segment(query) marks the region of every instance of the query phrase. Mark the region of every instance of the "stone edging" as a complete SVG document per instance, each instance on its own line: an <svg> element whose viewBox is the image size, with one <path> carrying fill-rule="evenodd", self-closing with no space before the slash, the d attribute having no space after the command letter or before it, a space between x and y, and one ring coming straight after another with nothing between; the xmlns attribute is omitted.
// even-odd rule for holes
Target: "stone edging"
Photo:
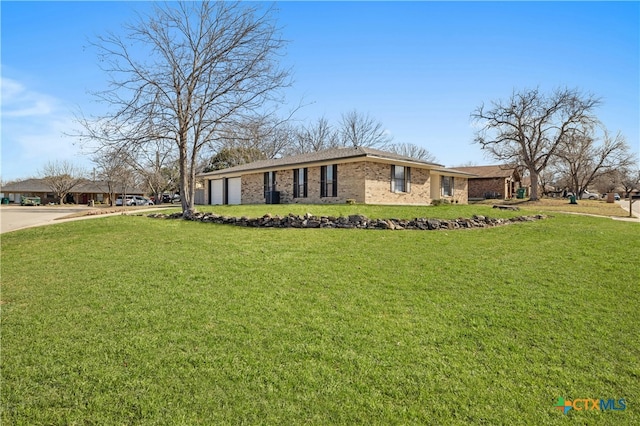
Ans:
<svg viewBox="0 0 640 426"><path fill-rule="evenodd" d="M213 213L198 213L184 219L209 223L224 224L249 227L278 228L331 228L364 229L417 230L445 230L479 228L485 228L506 225L521 222L528 222L547 218L547 215L520 216L508 219L492 218L479 215L475 215L470 218L447 219L419 218L410 220L398 219L370 219L363 215L351 215L346 217L320 216L315 216L309 213L302 216L290 214L286 216L274 216L267 214L259 218L221 216ZM151 218L172 219L183 219L182 213L165 214L161 213L152 213L146 216Z"/></svg>

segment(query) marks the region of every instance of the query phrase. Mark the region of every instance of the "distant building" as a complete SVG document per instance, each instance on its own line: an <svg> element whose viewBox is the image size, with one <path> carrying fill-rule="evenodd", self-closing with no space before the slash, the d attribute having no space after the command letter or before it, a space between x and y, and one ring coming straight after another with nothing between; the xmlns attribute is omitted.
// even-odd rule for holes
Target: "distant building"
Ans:
<svg viewBox="0 0 640 426"><path fill-rule="evenodd" d="M8 198L11 203L20 203L22 197L41 197L41 204L54 203L58 202L55 195L47 184L44 179L28 179L20 181L12 182L2 186L0 190L4 198ZM109 188L106 181L95 181L87 180L75 186L65 199L65 203L72 204L86 204L92 200L96 202L109 203ZM128 195L143 195L145 191L140 188L117 188L116 197L125 193Z"/></svg>
<svg viewBox="0 0 640 426"><path fill-rule="evenodd" d="M515 167L504 165L491 165L487 166L457 167L454 169L474 175L469 177L469 199L509 199L514 197L517 189L522 186L522 178Z"/></svg>

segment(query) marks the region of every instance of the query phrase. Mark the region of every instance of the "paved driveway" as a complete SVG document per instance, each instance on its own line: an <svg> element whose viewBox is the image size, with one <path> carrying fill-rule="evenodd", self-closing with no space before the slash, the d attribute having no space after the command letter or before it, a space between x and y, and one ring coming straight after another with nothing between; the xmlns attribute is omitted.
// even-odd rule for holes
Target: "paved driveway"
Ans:
<svg viewBox="0 0 640 426"><path fill-rule="evenodd" d="M633 213L635 217L640 219L640 199L636 199L632 205L633 211ZM622 207L622 208L628 212L629 212L629 202L626 198L615 202Z"/></svg>
<svg viewBox="0 0 640 426"><path fill-rule="evenodd" d="M0 233L10 232L19 229L43 225L51 223L56 219L75 213L91 209L87 206L26 206L2 205L0 208Z"/></svg>

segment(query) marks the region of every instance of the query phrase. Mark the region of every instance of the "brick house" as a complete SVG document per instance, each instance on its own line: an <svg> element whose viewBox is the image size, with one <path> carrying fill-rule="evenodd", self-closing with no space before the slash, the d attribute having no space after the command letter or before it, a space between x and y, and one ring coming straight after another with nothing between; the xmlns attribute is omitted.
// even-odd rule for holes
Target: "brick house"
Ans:
<svg viewBox="0 0 640 426"><path fill-rule="evenodd" d="M39 179L34 178L4 184L0 189L2 196L8 198L11 203L20 203L21 197L40 197L42 204L53 203L58 202L53 192L44 179ZM108 203L109 199L108 186L106 182L86 180L81 182L72 189L65 199L65 203L72 204L86 204L91 200L98 202ZM131 195L143 195L144 190L137 188L126 188L126 194ZM116 192L116 196L120 195L124 192L124 188L119 188Z"/></svg>
<svg viewBox="0 0 640 426"><path fill-rule="evenodd" d="M456 167L455 170L475 175L469 178L468 195L469 199L508 199L513 197L517 188L522 186L522 180L517 168L505 165L491 165L487 166Z"/></svg>
<svg viewBox="0 0 640 426"><path fill-rule="evenodd" d="M332 203L344 203L348 200L368 204L404 204L429 205L434 200L445 199L455 203L467 204L467 183L470 173L445 168L441 165L366 147L348 147L255 162L198 175L205 182L205 204L251 204L300 203L309 204Z"/></svg>

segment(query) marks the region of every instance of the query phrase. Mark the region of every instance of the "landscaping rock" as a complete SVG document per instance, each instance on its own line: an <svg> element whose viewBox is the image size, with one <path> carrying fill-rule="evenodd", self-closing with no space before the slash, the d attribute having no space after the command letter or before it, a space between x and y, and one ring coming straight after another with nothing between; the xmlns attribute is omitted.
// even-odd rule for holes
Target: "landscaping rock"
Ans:
<svg viewBox="0 0 640 426"><path fill-rule="evenodd" d="M377 229L386 230L445 230L483 228L545 219L546 215L539 214L534 216L520 216L509 219L490 218L482 215L475 215L470 218L460 218L451 220L428 218L416 218L412 220L401 220L396 218L386 219L376 219L372 220L363 215L352 215L347 218L326 216L318 217L307 212L303 217L291 214L285 217L266 214L259 218L221 216L213 213L195 213L183 219L199 221L206 223L229 224L239 226L252 227L305 228ZM180 219L184 218L181 213L174 213L169 215L160 213L151 213L146 216L151 218Z"/></svg>

